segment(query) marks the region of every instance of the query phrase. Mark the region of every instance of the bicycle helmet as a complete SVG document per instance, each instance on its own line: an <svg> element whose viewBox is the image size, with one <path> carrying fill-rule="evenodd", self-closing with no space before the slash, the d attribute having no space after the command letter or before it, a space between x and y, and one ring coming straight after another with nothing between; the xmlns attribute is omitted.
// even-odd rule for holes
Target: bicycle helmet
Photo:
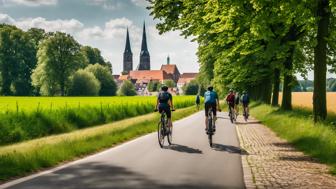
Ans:
<svg viewBox="0 0 336 189"><path fill-rule="evenodd" d="M213 86L210 85L210 87L209 85L207 89L210 91L214 90L213 89Z"/></svg>
<svg viewBox="0 0 336 189"><path fill-rule="evenodd" d="M161 88L162 91L168 91L168 87L165 85L164 84Z"/></svg>
<svg viewBox="0 0 336 189"><path fill-rule="evenodd" d="M234 92L234 90L232 89L230 89L229 92Z"/></svg>

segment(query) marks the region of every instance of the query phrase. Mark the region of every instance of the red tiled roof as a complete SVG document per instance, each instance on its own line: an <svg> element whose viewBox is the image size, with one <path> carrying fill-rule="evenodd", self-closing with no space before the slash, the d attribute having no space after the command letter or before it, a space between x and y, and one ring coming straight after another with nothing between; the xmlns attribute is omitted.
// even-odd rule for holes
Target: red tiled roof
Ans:
<svg viewBox="0 0 336 189"><path fill-rule="evenodd" d="M130 73L129 74L131 79L144 80L157 80L162 81L169 78L166 72L162 70L141 70L139 71L130 71Z"/></svg>
<svg viewBox="0 0 336 189"><path fill-rule="evenodd" d="M179 71L176 65L174 64L166 64L161 66L161 70L165 71L167 74L174 74L178 72L179 74Z"/></svg>
<svg viewBox="0 0 336 189"><path fill-rule="evenodd" d="M184 73L179 77L182 78L196 78L198 74L199 73Z"/></svg>
<svg viewBox="0 0 336 189"><path fill-rule="evenodd" d="M176 83L180 84L184 84L188 83L196 78L181 78L183 77L179 78L178 82Z"/></svg>

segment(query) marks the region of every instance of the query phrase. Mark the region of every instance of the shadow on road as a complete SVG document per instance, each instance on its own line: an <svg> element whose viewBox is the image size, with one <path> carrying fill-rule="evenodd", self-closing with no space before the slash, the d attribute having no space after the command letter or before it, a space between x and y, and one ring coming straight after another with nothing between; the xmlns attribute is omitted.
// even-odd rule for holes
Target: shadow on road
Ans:
<svg viewBox="0 0 336 189"><path fill-rule="evenodd" d="M177 144L174 144L172 145L164 148L180 152L195 154L202 154L203 152L201 150L186 146Z"/></svg>
<svg viewBox="0 0 336 189"><path fill-rule="evenodd" d="M142 173L131 170L127 168L110 164L105 164L97 162L89 162L76 165L57 171L52 174L45 175L19 184L10 188L40 189L38 188L58 189L75 189L79 188L96 189L135 189L133 188L142 189L182 189L180 188L187 189L216 189L223 188L222 186L213 185L208 183L204 184L188 182L167 184L169 183L161 183L160 181L151 179L150 177ZM234 188L231 185L224 188ZM164 170L161 171L164 175Z"/></svg>
<svg viewBox="0 0 336 189"><path fill-rule="evenodd" d="M244 155L248 155L248 152L245 150L238 147L228 145L218 144L214 143L216 144L213 144L212 148L217 151L222 151L226 152L239 154Z"/></svg>

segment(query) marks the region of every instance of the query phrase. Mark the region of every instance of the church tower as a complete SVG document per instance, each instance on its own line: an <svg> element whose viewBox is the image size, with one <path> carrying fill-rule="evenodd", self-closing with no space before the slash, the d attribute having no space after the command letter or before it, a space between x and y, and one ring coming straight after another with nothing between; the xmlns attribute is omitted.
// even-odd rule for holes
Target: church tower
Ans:
<svg viewBox="0 0 336 189"><path fill-rule="evenodd" d="M126 43L124 52L123 57L123 74L126 74L133 70L133 55L131 49L129 35L128 27L127 29L126 38Z"/></svg>
<svg viewBox="0 0 336 189"><path fill-rule="evenodd" d="M137 68L137 70L150 70L150 57L147 46L146 36L145 23L143 25L143 32L141 48L140 57L140 62Z"/></svg>

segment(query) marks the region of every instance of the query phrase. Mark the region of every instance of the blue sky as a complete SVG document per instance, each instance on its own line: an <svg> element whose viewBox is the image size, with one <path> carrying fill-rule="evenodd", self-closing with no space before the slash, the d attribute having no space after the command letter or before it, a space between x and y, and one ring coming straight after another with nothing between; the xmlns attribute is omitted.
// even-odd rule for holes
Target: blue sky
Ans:
<svg viewBox="0 0 336 189"><path fill-rule="evenodd" d="M47 31L61 31L72 34L81 44L88 45L99 48L102 52L104 58L112 62L114 74L119 74L122 70L122 59L125 43L126 27L129 27L133 56L134 68L136 68L139 62L140 45L141 41L142 25L145 20L146 23L148 46L151 57L151 61L152 69L159 69L162 64L166 63L166 58L169 53L172 64L177 64L181 72L197 72L199 68L196 55L197 44L189 41L192 39L185 39L179 35L179 32L169 32L160 36L155 28L155 22L151 16L149 16L149 11L145 8L147 4L145 0L0 0L0 23L4 23L13 24L24 30L34 27L44 28Z"/></svg>

